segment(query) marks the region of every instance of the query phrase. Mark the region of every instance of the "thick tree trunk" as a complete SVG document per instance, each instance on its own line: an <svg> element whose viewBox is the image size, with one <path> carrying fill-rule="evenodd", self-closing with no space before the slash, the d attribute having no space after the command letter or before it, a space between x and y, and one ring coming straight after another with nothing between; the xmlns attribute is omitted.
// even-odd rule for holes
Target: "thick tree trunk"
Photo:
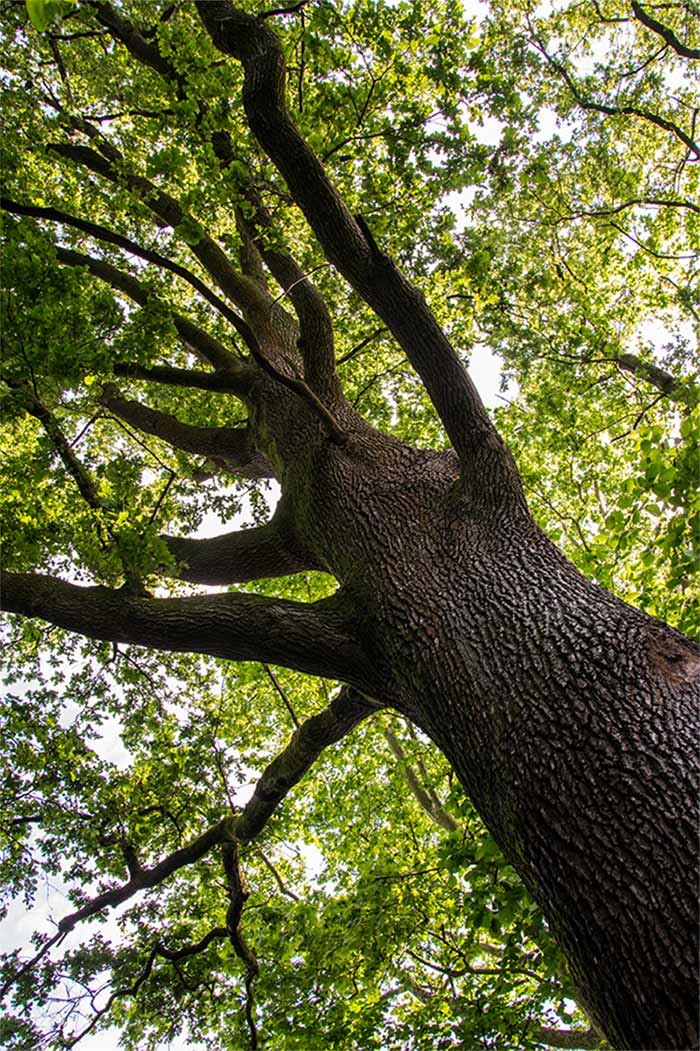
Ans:
<svg viewBox="0 0 700 1051"><path fill-rule="evenodd" d="M672 629L626 605L584 578L538 529L517 498L494 499L489 479L498 479L504 467L490 463L503 452L484 453L477 498L460 487L455 456L411 450L371 433L354 438L344 450L330 450L322 470L315 466L313 500L308 492L298 522L315 554L337 576L361 621L361 636L385 682L385 697L427 732L446 755L497 842L536 898L568 957L582 1003L616 1048L697 1048L697 720L700 697L700 649Z"/></svg>
<svg viewBox="0 0 700 1051"><path fill-rule="evenodd" d="M615 601L577 575L545 541L527 548L500 546L499 557L479 577L476 603L473 572L461 577L455 565L452 596L462 602L462 623L425 641L412 661L412 675L423 682L415 693L416 719L445 752L487 825L543 909L570 962L582 1001L616 1048L692 1048L697 1046L697 657L674 633ZM454 606L436 603L445 624Z"/></svg>
<svg viewBox="0 0 700 1051"><path fill-rule="evenodd" d="M245 316L239 316L193 274L165 260L167 270L184 276L241 335L252 356L244 361L182 315L173 312L173 325L184 343L217 371L204 383L201 370L143 369L136 363L121 370L138 378L230 390L248 405L246 429L193 427L104 388L102 402L132 425L244 474L279 478L285 502L268 526L208 542L165 538L185 580L222 584L313 569L326 569L341 585L336 597L308 604L244 593L157 600L137 589L81 588L40 574L5 574L4 608L96 637L243 660L262 660L341 680L401 711L429 734L446 755L489 829L541 906L569 959L584 1007L616 1048L697 1049L697 718L700 701L700 647L585 580L537 528L526 507L517 472L459 358L421 295L376 244L364 220L350 212L285 109L283 48L265 21L222 0L196 4L217 49L243 62L243 96L249 127L282 175L330 261L393 334L427 391L455 451L418 451L369 428L344 399L336 372L330 314L291 257L255 244L255 220L244 234L246 254L264 253L239 273L209 233L189 246L201 267ZM179 202L133 171L112 141L102 137L99 151L74 142L53 144L52 152L135 194L161 222L177 228L189 217ZM254 813L261 819L322 747L363 714L337 703L334 713L299 734L285 766L272 767ZM107 5L99 4L98 16L133 55L171 82L179 80L177 68ZM105 261L58 248L61 263L80 266L142 305L149 299L143 284ZM51 424L57 453L92 508L100 504L69 446ZM14 206L25 214L58 219L87 232L85 222L58 211ZM274 299L261 275L263 258L285 292ZM133 243L108 231L106 240L123 248ZM279 301L288 295L298 316L295 322ZM134 246L150 262L163 258Z"/></svg>

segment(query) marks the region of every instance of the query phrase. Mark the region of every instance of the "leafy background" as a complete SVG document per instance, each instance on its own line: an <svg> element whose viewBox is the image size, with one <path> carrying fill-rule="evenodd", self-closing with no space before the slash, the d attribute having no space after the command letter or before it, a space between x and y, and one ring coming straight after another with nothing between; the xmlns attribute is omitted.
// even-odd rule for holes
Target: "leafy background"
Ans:
<svg viewBox="0 0 700 1051"><path fill-rule="evenodd" d="M274 21L288 53L291 110L355 211L420 286L465 360L495 356L503 381L493 412L518 461L537 519L582 571L618 595L692 634L698 630L698 229L698 155L690 148L698 103L693 64L619 0L549 5L317 1ZM250 891L243 927L260 963L254 999L262 1046L286 1049L552 1047L547 1027L586 1026L544 922L433 748L396 717L384 712L321 758L241 859ZM301 720L325 706L337 686L280 670L87 642L41 623L7 620L0 831L4 901L55 918L126 876L119 840L132 841L145 863L153 863L237 806L293 729L288 705ZM99 405L115 361L195 366L172 327L173 306L229 342L222 319L157 268L137 264L151 295L143 308L56 260L56 245L83 249L91 241L70 227L5 215L1 452L3 563L15 571L41 568L75 580L120 584L125 552L140 575L162 590L160 532L217 531L266 519L276 494L260 482L238 482L155 438L142 439ZM90 217L199 272L187 249L205 228L233 253L239 245L231 207L250 168L274 218L271 241L290 244L306 270L324 262L278 178L252 141L239 106L240 70L218 60L189 3L123 2L119 10L149 31L181 77L175 86L138 64L97 25L92 5L34 0L2 4L4 194L13 199ZM179 1037L188 1046L247 1047L241 962L219 941L177 965L161 959L135 995L129 995L156 938L176 946L196 941L224 920L226 898L217 861L206 859L86 930L21 978L0 1030L7 1048L55 1047L90 1024L113 989L120 993L94 1028L117 1026L125 1048L153 1049ZM369 421L409 442L440 447L446 442L423 389L387 333L328 267L314 273L333 313L344 389ZM49 144L67 136L66 111L87 116L136 170L176 196L190 217L174 230L155 227L145 206L125 190L58 161ZM238 410L219 395L152 387L147 402L194 425L229 425ZM97 506L82 501L47 429L29 410L32 395L40 399L97 487ZM666 3L659 17L689 49L699 47L697 9ZM307 600L329 592L329 578L307 573L284 583L285 596ZM221 170L210 137L226 127L233 134L235 160ZM22 953L9 949L1 973L13 974ZM122 252L101 244L100 257L124 266ZM126 395L144 398L143 388L120 377ZM279 580L254 589L280 593Z"/></svg>

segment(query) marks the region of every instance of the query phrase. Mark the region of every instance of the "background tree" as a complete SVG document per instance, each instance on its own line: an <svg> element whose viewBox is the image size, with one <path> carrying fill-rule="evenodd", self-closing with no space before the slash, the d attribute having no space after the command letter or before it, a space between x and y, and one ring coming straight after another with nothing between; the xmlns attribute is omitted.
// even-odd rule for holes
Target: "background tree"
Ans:
<svg viewBox="0 0 700 1051"><path fill-rule="evenodd" d="M4 731L3 876L9 895L39 901L46 880L58 881L67 907L3 964L4 992L16 1002L3 1023L8 1047L71 1046L83 1033L116 1023L128 1047L154 1047L183 1030L210 1047L602 1047L573 1004L577 997L616 1047L696 1047L694 722L698 703L698 647L621 599L691 632L697 629L697 386L690 347L696 314L697 157L692 69L699 48L692 7L580 4L549 13L495 2L478 26L457 4L300 4L287 11L241 11L226 3L51 3L4 4L5 192L3 607L10 611ZM510 391L496 421L518 460L520 478L463 366L479 343L503 355ZM596 585L587 583L539 531L524 503L523 488L540 523ZM207 540L186 538L211 520L248 527ZM118 930L102 923L120 905ZM303 787L277 806L313 764ZM551 931L570 959L570 980Z"/></svg>

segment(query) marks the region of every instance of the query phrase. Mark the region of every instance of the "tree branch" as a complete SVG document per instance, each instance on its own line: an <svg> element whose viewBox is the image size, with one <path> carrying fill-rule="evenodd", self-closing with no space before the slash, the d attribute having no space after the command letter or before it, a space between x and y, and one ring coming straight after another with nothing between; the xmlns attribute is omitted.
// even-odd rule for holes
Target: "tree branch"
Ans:
<svg viewBox="0 0 700 1051"><path fill-rule="evenodd" d="M239 847L238 841L234 839L223 844L222 857L229 901L226 917L226 924L229 940L236 954L245 966L245 982L246 996L245 1013L250 1035L251 1049L255 1051L258 1046L258 1036L253 1010L253 983L259 972L258 962L241 931L241 919L244 906L249 896L249 892L245 886L240 868Z"/></svg>
<svg viewBox="0 0 700 1051"><path fill-rule="evenodd" d="M631 0L631 5L636 18L649 29L661 37L666 43L682 57L696 60L700 59L700 49L689 48L679 40L672 30L655 19L635 0Z"/></svg>
<svg viewBox="0 0 700 1051"><path fill-rule="evenodd" d="M48 575L0 572L2 610L44 619L58 626L92 638L182 652L199 653L236 661L255 661L276 664L318 676L351 682L371 693L377 690L376 673L359 645L339 594L310 604L249 594L235 593L159 599L98 586L79 587Z"/></svg>
<svg viewBox="0 0 700 1051"><path fill-rule="evenodd" d="M173 852L150 869L140 868L125 884L104 892L92 899L79 909L61 919L58 924L59 932L64 934L73 930L78 923L95 915L106 908L113 908L127 900L139 891L157 886L180 869L201 859L215 846L224 840L231 820L227 818L208 829L189 844Z"/></svg>
<svg viewBox="0 0 700 1051"><path fill-rule="evenodd" d="M270 310L270 302L255 283L234 269L229 258L193 217L185 212L177 200L160 189L145 177L126 170L122 156L110 142L101 139L101 153L88 147L71 143L54 143L49 145L52 151L92 171L115 184L129 190L160 219L175 230L186 223L195 232L187 238L188 247L225 294L245 313L267 321Z"/></svg>
<svg viewBox="0 0 700 1051"><path fill-rule="evenodd" d="M272 228L272 220L258 193L250 182L244 193L253 210L252 219L244 218L239 209L238 224L242 236L251 240L276 281L291 300L300 325L300 334L298 344L305 366L305 377L310 387L323 399L327 399L331 402L339 396L340 388L336 372L332 321L326 304L318 289L289 252L265 247L264 232Z"/></svg>
<svg viewBox="0 0 700 1051"><path fill-rule="evenodd" d="M229 389L239 394L245 393L249 388L254 372L241 363L210 334L174 310L169 310L176 331L185 345L216 368L225 369L230 382ZM86 267L92 274L141 305L153 300L153 294L131 275L102 260L68 249L58 247L56 251L58 260L66 265Z"/></svg>
<svg viewBox="0 0 700 1051"><path fill-rule="evenodd" d="M184 279L227 320L233 325L248 346L251 338L250 330L244 320L192 272L157 252L144 248L128 238L100 225L86 221L54 208L46 208L17 203L3 196L0 200L0 207L12 213L59 223L75 228L97 239L114 245ZM222 367L229 362L220 362L218 367Z"/></svg>
<svg viewBox="0 0 700 1051"><path fill-rule="evenodd" d="M178 578L195 583L209 585L225 585L261 579L287 576L307 570L323 568L311 556L302 554L287 533L279 510L269 523L259 527L239 530L202 540L167 536L163 538L174 557L180 564L176 572Z"/></svg>
<svg viewBox="0 0 700 1051"><path fill-rule="evenodd" d="M251 430L247 427L202 427L183 423L174 416L146 406L137 401L123 398L111 383L104 386L100 400L102 404L121 419L140 431L157 437L174 447L193 454L205 456L220 467L240 477L261 478L275 477L270 464L255 446Z"/></svg>
<svg viewBox="0 0 700 1051"><path fill-rule="evenodd" d="M167 80L174 80L178 82L182 79L177 73L175 69L160 53L157 43L151 43L139 32L129 20L125 18L110 4L90 0L89 5L94 11L98 21L117 39L123 43L134 57L152 68Z"/></svg>
<svg viewBox="0 0 700 1051"><path fill-rule="evenodd" d="M408 786L420 806L432 821L448 833L458 830L460 826L455 819L440 806L436 802L422 786L418 777L409 762L397 738L388 727L384 727L382 732L393 754L399 763L401 771Z"/></svg>
<svg viewBox="0 0 700 1051"><path fill-rule="evenodd" d="M582 96L577 85L564 65L550 55L531 27L532 35L532 41L548 63L559 75L565 82L575 101L582 109L614 116L622 115L631 116L644 120L676 136L696 157L700 158L700 148L688 134L674 122L668 120L649 110L644 110L631 106L612 106L592 101Z"/></svg>
<svg viewBox="0 0 700 1051"><path fill-rule="evenodd" d="M168 366L145 367L134 363L116 362L113 366L114 375L159 384L218 392L237 393L240 389L240 380L237 370L219 369L213 373L199 370L182 369Z"/></svg>
<svg viewBox="0 0 700 1051"><path fill-rule="evenodd" d="M23 974L31 969L80 922L104 910L121 904L141 890L157 886L186 865L194 864L218 845L229 846L248 842L260 834L277 807L323 751L343 738L360 722L378 710L381 706L365 698L351 687L343 687L326 709L306 720L295 732L286 748L265 769L251 798L238 815L227 817L212 826L186 846L173 852L150 869L138 868L126 883L96 896L79 909L61 919L56 933L45 941L36 954L16 971L0 989L1 998ZM159 943L152 950L151 967L156 953L170 960L177 960L202 951L213 940L230 934L230 923L226 928L214 928L198 943L176 950L168 950Z"/></svg>
<svg viewBox="0 0 700 1051"><path fill-rule="evenodd" d="M657 388L664 394L672 397L682 395L682 382L662 368L652 363L642 361L637 355L630 353L615 356L612 360L621 368L639 376Z"/></svg>
<svg viewBox="0 0 700 1051"><path fill-rule="evenodd" d="M424 296L407 281L388 257L375 250L329 179L320 162L289 117L284 98L285 64L280 42L266 24L233 6L228 0L209 0L197 3L198 12L218 49L242 61L245 73L243 100L250 127L267 154L283 175L290 190L322 245L325 255L389 327L420 376L457 452L467 460L475 446L486 444L501 449L501 444L469 376L427 305Z"/></svg>
<svg viewBox="0 0 700 1051"><path fill-rule="evenodd" d="M329 437L335 444L342 445L347 439L347 435L341 428L333 415L304 381L290 372L281 371L266 355L251 331L248 341L253 358L257 365L276 382L291 390L305 401L312 412L317 416ZM233 366L234 358L212 337L202 329L175 311L170 311L174 326L184 343L212 363L220 363L230 378L228 389L233 391L235 376L240 378L238 393L242 395L248 391L253 377L250 369L243 365ZM67 265L88 267L89 271L143 306L152 294L136 279L106 262L68 249L57 248L57 257ZM271 300L268 316L274 305Z"/></svg>
<svg viewBox="0 0 700 1051"><path fill-rule="evenodd" d="M64 466L75 482L78 489L85 502L95 510L105 508L105 503L100 499L93 480L76 455L50 410L35 396L28 391L6 381L10 386L21 391L24 407L28 413L37 419L43 426Z"/></svg>
<svg viewBox="0 0 700 1051"><path fill-rule="evenodd" d="M293 734L287 747L266 768L256 786L253 796L235 820L234 833L239 842L246 842L256 837L265 826L271 815L290 790L304 775L323 751L346 736L358 723L378 711L381 706L367 699L352 687L344 687L323 711L305 720Z"/></svg>
<svg viewBox="0 0 700 1051"><path fill-rule="evenodd" d="M352 359L359 354L376 339L388 332L386 328L382 326L373 330L370 334L361 340L347 352L337 359L336 365L344 364Z"/></svg>
<svg viewBox="0 0 700 1051"><path fill-rule="evenodd" d="M258 364L276 380L294 391L303 398L319 418L332 441L343 445L345 436L323 403L325 397L334 398L340 390L335 371L332 324L325 303L315 287L288 254L277 252L264 252L265 260L273 274L292 299L302 330L299 344L308 372L308 384L302 380L286 376L255 343L246 340ZM174 66L162 55L156 43L150 43L108 3L92 3L98 18L127 48L133 56L158 72L167 80L182 86L183 79ZM208 271L243 310L250 312L252 308L221 283L222 264L214 249L218 247L203 236L196 246L191 246L195 254L205 248L210 257L209 263L198 256ZM227 133L215 133L211 138L213 148L223 165L230 162L230 140ZM267 302L271 316L277 302L270 298L264 283L245 273L245 266L241 281L249 281L251 288L257 287L261 300L256 307ZM169 222L176 216L172 206L175 202L169 197L170 219L162 211L165 195L161 194L161 211L156 212ZM259 219L266 216L262 203L250 185ZM239 228L245 241L251 234L239 216ZM134 176L140 182L142 194L146 180ZM200 116L204 113L205 105L199 102ZM219 277L212 269L212 264L219 268Z"/></svg>
<svg viewBox="0 0 700 1051"><path fill-rule="evenodd" d="M587 1030L561 1029L555 1027L543 1026L532 1030L528 1030L528 1038L546 1044L550 1047L586 1051L600 1048L602 1041L600 1036L592 1027Z"/></svg>

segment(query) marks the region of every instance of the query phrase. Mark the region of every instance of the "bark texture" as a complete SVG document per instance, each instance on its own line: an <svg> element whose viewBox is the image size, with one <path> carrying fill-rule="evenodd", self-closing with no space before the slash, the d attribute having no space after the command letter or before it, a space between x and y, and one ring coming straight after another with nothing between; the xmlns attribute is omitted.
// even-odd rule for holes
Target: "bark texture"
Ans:
<svg viewBox="0 0 700 1051"><path fill-rule="evenodd" d="M352 216L284 108L284 59L275 36L264 22L220 0L196 4L216 47L244 64L244 104L251 129L284 178L329 259L389 328L427 389L454 448L440 452L412 448L369 427L345 399L335 372L329 315L291 256L259 250L260 214L241 228L246 260L240 274L209 235L192 249L203 269L243 314L229 319L253 355L243 360L183 317L173 317L179 336L214 370L191 384L229 392L234 420L244 400L249 422L245 430L193 428L106 388L102 403L130 424L175 446L209 457L235 473L278 477L284 496L277 515L264 527L202 541L166 537L182 578L207 584L234 583L317 568L339 582L335 597L310 605L242 593L169 600L98 587L82 588L42 575L3 573L3 608L99 638L278 664L342 681L409 717L442 748L498 844L536 898L567 955L583 1004L614 1047L633 1049L697 1048L697 720L700 703L700 646L586 581L541 532L527 509L517 471L457 356L422 296L379 249L362 219ZM360 701L349 713L341 704L295 736L285 764L270 767L256 797L251 829L320 752L319 737L337 739L367 712ZM144 198L158 220L174 226L187 217L177 201L128 171L110 145L98 151L71 143L57 146L55 153ZM137 60L171 80L174 67L107 4L97 4L98 18ZM140 303L145 295L138 281L104 262L61 249L62 263L79 265ZM262 263L290 294L296 319L276 304L266 284ZM187 385L184 375L136 368L135 379Z"/></svg>

